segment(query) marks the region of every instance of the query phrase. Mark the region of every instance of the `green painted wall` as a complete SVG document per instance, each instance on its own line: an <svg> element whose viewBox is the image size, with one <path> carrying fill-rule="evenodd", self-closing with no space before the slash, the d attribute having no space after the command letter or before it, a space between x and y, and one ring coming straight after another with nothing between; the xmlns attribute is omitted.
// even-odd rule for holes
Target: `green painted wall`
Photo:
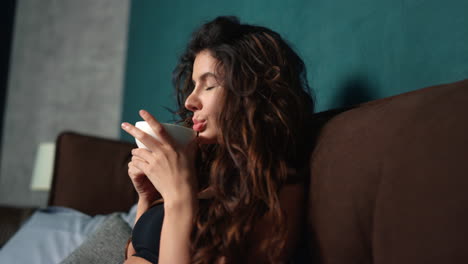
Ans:
<svg viewBox="0 0 468 264"><path fill-rule="evenodd" d="M219 15L238 15L242 21L267 26L278 32L292 44L303 58L308 66L309 81L316 95L318 111L334 108L385 97L441 83L450 82L468 78L468 0L439 1L435 0L358 0L350 1L346 0L284 1L277 0L199 1L180 1L133 0L131 6L131 13L122 118L123 121L134 122L140 119L137 112L142 108L151 111L160 121L169 122L172 117L163 106L174 108L175 101L171 83L171 73L193 30L203 23ZM132 141L131 137L122 131L122 139Z"/></svg>

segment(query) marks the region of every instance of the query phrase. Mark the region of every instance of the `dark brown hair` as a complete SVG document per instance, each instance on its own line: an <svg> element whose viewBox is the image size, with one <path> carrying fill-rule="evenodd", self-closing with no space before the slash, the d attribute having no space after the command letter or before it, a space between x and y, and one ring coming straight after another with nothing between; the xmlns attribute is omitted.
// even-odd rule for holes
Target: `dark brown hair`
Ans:
<svg viewBox="0 0 468 264"><path fill-rule="evenodd" d="M200 150L197 163L198 172L197 176L200 190L209 186L213 188L215 196L212 200L201 202L195 219L192 237L193 263L213 263L221 256L225 256L228 263L240 263L247 260L249 253L248 237L254 226L262 216L269 214L273 220L272 229L260 248L269 254L271 263L275 262L284 245L286 232L284 214L280 206L278 194L281 187L288 182L292 181L295 174L288 173L288 169L302 170L307 164L310 147L307 143L308 128L307 124L309 116L314 112L314 102L307 80L304 62L279 34L265 27L240 23L236 17L217 17L195 31L173 74L173 82L177 93L179 123L192 127L192 112L185 109L184 102L194 88L191 77L195 58L201 51L208 51L218 61L216 73L221 73L223 95L223 110L218 118L221 135L220 144L203 146Z"/></svg>

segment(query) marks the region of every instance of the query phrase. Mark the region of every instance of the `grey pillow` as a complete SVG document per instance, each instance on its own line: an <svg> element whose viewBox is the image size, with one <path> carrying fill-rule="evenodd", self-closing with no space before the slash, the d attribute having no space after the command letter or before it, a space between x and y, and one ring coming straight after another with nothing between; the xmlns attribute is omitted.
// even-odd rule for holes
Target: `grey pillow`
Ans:
<svg viewBox="0 0 468 264"><path fill-rule="evenodd" d="M122 219L119 213L115 213L108 216L101 225L98 226L95 232L94 232L76 249L66 258L60 264L87 264L124 263L124 251L127 241L131 234L131 229L126 221Z"/></svg>

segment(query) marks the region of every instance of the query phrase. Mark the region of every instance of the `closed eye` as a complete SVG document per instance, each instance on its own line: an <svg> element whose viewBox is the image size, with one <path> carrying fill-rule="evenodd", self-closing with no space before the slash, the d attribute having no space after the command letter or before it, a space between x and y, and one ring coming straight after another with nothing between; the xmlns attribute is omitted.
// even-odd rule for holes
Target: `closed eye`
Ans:
<svg viewBox="0 0 468 264"><path fill-rule="evenodd" d="M216 87L217 86L210 86L212 87L208 87L204 89L207 90L207 91L212 89Z"/></svg>

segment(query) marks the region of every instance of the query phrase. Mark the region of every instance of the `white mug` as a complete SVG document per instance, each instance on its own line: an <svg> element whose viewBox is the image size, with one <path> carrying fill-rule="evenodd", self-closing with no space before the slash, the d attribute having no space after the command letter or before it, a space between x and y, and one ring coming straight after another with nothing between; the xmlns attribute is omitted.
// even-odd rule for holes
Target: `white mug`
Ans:
<svg viewBox="0 0 468 264"><path fill-rule="evenodd" d="M189 128L178 125L166 123L161 123L165 129L167 133L171 136L176 143L183 146L191 142L196 135L195 131ZM139 121L135 123L135 127L136 127L155 138L157 140L159 140L158 136L154 132L146 121ZM148 148L137 139L135 139L138 147L148 149Z"/></svg>

